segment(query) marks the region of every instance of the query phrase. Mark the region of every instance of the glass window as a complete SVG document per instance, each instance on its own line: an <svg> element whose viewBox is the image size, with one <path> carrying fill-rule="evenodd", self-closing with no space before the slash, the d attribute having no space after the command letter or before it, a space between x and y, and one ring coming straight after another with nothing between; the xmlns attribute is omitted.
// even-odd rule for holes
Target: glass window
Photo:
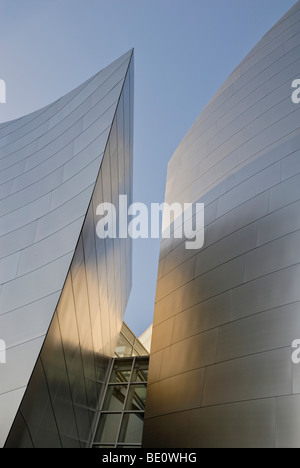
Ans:
<svg viewBox="0 0 300 468"><path fill-rule="evenodd" d="M139 449L142 447L139 445L117 445L117 448L120 449Z"/></svg>
<svg viewBox="0 0 300 468"><path fill-rule="evenodd" d="M103 407L103 411L122 411L124 408L125 401L127 392L127 386L123 385L118 385L114 386L110 386L108 387L106 396Z"/></svg>
<svg viewBox="0 0 300 468"><path fill-rule="evenodd" d="M113 444L116 442L118 435L121 419L122 414L102 414L99 423L95 438L94 443Z"/></svg>
<svg viewBox="0 0 300 468"><path fill-rule="evenodd" d="M119 441L121 443L129 443L133 444L142 442L143 429L144 419L144 414L137 414L133 413L131 414L125 414L123 418Z"/></svg>
<svg viewBox="0 0 300 468"><path fill-rule="evenodd" d="M115 362L112 373L110 381L114 383L122 383L129 382L131 374L132 364L132 360L127 361L119 361L119 360Z"/></svg>
<svg viewBox="0 0 300 468"><path fill-rule="evenodd" d="M150 359L144 360L142 360L136 359L136 362L132 378L133 383L134 382L147 382L148 378L149 360Z"/></svg>
<svg viewBox="0 0 300 468"><path fill-rule="evenodd" d="M112 369L110 377L110 382L107 386L106 393L100 415L100 419L93 444L94 448L137 448L141 447L142 439L147 388L147 384L149 361L149 357L144 356L140 356L135 358L116 359L112 365Z"/></svg>
<svg viewBox="0 0 300 468"><path fill-rule="evenodd" d="M91 448L96 449L103 449L107 448L110 449L114 449L115 447L115 445L93 445L93 447Z"/></svg>
<svg viewBox="0 0 300 468"><path fill-rule="evenodd" d="M146 385L131 385L129 391L126 407L127 412L128 411L144 411L145 409L146 397L147 388L146 390Z"/></svg>
<svg viewBox="0 0 300 468"><path fill-rule="evenodd" d="M132 355L133 348L123 335L120 335L116 350L116 354L120 357L131 357Z"/></svg>
<svg viewBox="0 0 300 468"><path fill-rule="evenodd" d="M135 344L134 345L135 351L136 351L138 356L147 356L145 355L149 354L145 348L143 346L138 340L135 340Z"/></svg>

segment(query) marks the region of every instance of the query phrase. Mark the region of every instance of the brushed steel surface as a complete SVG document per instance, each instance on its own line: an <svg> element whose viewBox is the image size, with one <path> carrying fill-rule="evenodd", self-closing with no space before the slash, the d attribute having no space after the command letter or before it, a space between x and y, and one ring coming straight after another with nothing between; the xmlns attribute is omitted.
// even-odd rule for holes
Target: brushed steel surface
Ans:
<svg viewBox="0 0 300 468"><path fill-rule="evenodd" d="M203 406L208 406L245 400L252 400L289 394L291 390L292 368L290 347L277 350L270 351L224 362L207 368L206 369L203 397Z"/></svg>
<svg viewBox="0 0 300 468"><path fill-rule="evenodd" d="M23 398L26 387L3 394L0 395L0 402L1 422L0 443L2 447L5 442L8 433L9 433L14 416L15 418L16 407L18 408Z"/></svg>
<svg viewBox="0 0 300 468"><path fill-rule="evenodd" d="M191 412L189 440L188 446L192 448L273 448L275 437L275 399L270 399L216 406L200 409Z"/></svg>
<svg viewBox="0 0 300 468"><path fill-rule="evenodd" d="M0 406L6 400L9 406L0 422L1 446L12 447L87 447L92 432L96 410L103 390L105 374L116 345L129 295L131 283L131 249L127 242L127 253L121 262L120 244L96 239L95 232L97 220L94 211L98 204L97 194L101 191L103 201L110 201L112 196L116 199L123 187L131 190L132 170L124 166L132 163L132 105L129 98L130 82L133 76L133 52L131 51L57 102L34 114L0 126L1 174L4 185L0 223L1 244L2 280L0 290L0 326L7 344L7 363L0 368ZM112 143L120 142L120 148L128 147L128 160L118 167L119 156L117 147L114 155L110 153L110 130L114 124ZM12 398L18 388L23 388L24 398ZM113 155L115 163L113 175L109 172ZM13 185L4 182L12 177ZM118 115L122 115L122 122L118 121ZM107 178L114 180L107 185Z"/></svg>
<svg viewBox="0 0 300 468"><path fill-rule="evenodd" d="M203 386L205 370L203 368L198 370L182 374L177 376L162 380L147 387L147 396L146 415L148 411L152 418L160 415L164 415L188 410L201 407L202 403ZM186 385L187 380L189 380L190 385Z"/></svg>
<svg viewBox="0 0 300 468"><path fill-rule="evenodd" d="M294 396L277 398L276 401L276 448L299 448L299 436L300 414L300 398L299 394Z"/></svg>
<svg viewBox="0 0 300 468"><path fill-rule="evenodd" d="M204 203L208 212L205 222L205 243L203 249L191 255L178 240L162 239L153 332L154 353L150 360L149 385L144 438L144 447L253 447L300 446L299 431L299 399L296 395L300 390L300 372L291 360L293 340L298 338L300 289L299 229L300 171L299 157L300 139L299 123L300 107L293 104L291 83L298 77L300 58L300 1L295 5L261 40L234 71L200 115L176 150L169 163L165 199L169 203ZM203 387L203 394L197 401L192 390ZM197 259L194 278L186 265L193 265L193 258ZM168 391L169 399L163 397Z"/></svg>

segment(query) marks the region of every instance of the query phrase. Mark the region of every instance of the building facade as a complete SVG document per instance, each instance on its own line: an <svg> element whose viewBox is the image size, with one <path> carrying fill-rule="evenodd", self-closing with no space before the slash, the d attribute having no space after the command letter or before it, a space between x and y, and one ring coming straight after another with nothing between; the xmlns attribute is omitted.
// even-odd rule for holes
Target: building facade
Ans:
<svg viewBox="0 0 300 468"><path fill-rule="evenodd" d="M148 356L150 352L144 345L141 340L141 337L137 338L133 332L125 322L124 322L122 326L117 345L115 352L115 358L129 358L137 356Z"/></svg>
<svg viewBox="0 0 300 468"><path fill-rule="evenodd" d="M123 323L116 349L115 357L111 362L104 393L100 402L97 423L92 440L91 447L101 449L119 449L128 448L137 449L141 448L143 434L149 363L149 353L127 325Z"/></svg>
<svg viewBox="0 0 300 468"><path fill-rule="evenodd" d="M144 447L300 447L300 367L292 363L292 342L300 336L300 106L292 102L292 82L300 77L300 1L269 31L231 75L201 114L176 151L169 163L165 202L205 203L205 245L200 251L186 250L183 239L163 239L161 246L145 420Z"/></svg>
<svg viewBox="0 0 300 468"><path fill-rule="evenodd" d="M112 363L105 394L100 407L98 424L94 435L92 448L105 449L140 449L142 445L145 409L147 390L147 383L149 363L149 356L143 357L133 357L125 359L115 358Z"/></svg>
<svg viewBox="0 0 300 468"><path fill-rule="evenodd" d="M0 201L0 276L0 338L6 343L6 363L0 365L0 446L19 448L24 447L86 447L90 445L98 414L99 405L120 332L131 287L131 267L132 247L130 239L99 239L96 234L96 210L99 203L108 202L118 205L119 194L127 195L129 204L132 198L133 94L133 51L130 51L75 90L56 102L32 114L0 126L0 166L1 170Z"/></svg>

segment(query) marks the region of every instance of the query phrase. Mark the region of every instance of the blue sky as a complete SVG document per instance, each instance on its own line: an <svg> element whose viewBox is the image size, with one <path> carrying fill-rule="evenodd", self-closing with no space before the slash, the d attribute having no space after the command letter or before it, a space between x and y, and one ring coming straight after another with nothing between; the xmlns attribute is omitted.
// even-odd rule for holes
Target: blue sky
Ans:
<svg viewBox="0 0 300 468"><path fill-rule="evenodd" d="M295 2L295 0L0 0L0 78L7 82L7 105L0 105L0 122L15 118L37 109L60 97L87 79L131 48L135 47L135 99L134 200L146 203L161 202L164 198L167 164L176 148L199 114L228 76L255 44ZM149 326L153 317L159 246L159 240L134 240L134 285L125 319L135 333L139 334Z"/></svg>

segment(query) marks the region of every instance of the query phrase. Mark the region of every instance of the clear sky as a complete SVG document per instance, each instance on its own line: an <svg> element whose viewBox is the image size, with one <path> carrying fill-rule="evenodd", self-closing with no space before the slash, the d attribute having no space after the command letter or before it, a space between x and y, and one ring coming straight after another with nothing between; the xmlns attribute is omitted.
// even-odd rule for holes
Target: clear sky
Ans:
<svg viewBox="0 0 300 468"><path fill-rule="evenodd" d="M0 0L0 78L7 82L7 104L0 106L0 123L21 116L52 102L89 78L131 48L135 47L135 101L134 200L146 203L161 202L164 198L167 164L176 148L199 114L228 76L257 42L296 1L292 0ZM140 334L152 323L159 249L159 240L140 240L134 242L134 285L125 319L135 333Z"/></svg>

